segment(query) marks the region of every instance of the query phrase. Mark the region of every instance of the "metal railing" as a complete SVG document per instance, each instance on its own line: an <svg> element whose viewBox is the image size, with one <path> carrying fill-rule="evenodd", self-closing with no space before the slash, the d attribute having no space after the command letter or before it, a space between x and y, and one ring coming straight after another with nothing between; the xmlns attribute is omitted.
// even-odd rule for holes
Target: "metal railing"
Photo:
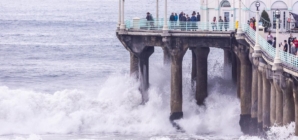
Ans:
<svg viewBox="0 0 298 140"><path fill-rule="evenodd" d="M190 31L234 31L235 29L234 23L228 22L217 22L213 23L207 22L187 21L167 21L168 30ZM128 20L124 23L126 23L126 28L128 29L132 29L151 30L161 30L163 29L164 21L163 19L158 19L150 21L148 21L145 19L137 19L132 20Z"/></svg>
<svg viewBox="0 0 298 140"><path fill-rule="evenodd" d="M298 56L296 55L294 55L288 52L286 52L280 49L284 47L280 47L279 50L280 58L282 62L283 63L292 67L294 67L298 68ZM261 48L262 51L267 54L273 59L275 58L276 52L276 48L275 48L270 44L261 36L259 34L258 40L259 38L259 44ZM252 29L249 25L245 24L244 26L243 24L243 29L251 39L255 41L256 37L255 38L255 33L254 29ZM277 47L279 47L278 43L276 46ZM288 49L291 49L291 47L288 47Z"/></svg>

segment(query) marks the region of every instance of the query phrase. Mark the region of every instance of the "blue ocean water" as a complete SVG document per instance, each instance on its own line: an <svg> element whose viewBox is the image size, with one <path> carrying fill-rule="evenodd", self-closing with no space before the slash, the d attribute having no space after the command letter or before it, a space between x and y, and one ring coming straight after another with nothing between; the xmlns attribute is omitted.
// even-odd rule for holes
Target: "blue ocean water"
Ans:
<svg viewBox="0 0 298 140"><path fill-rule="evenodd" d="M183 101L184 118L178 122L184 129L185 133L178 132L173 128L168 120L170 112L170 68L163 66L163 50L157 47L150 59L150 77L149 102L145 105L140 105L141 97L138 87L140 83L129 77L129 54L115 36L115 32L118 20L118 0L12 0L8 1L0 0L0 125L0 139L28 139L32 140L47 139L150 139L154 140L183 139L256 139L256 137L249 137L243 136L238 125L240 110L240 105L236 93L235 87L230 83L230 79L223 76L223 51L218 49L211 49L208 60L209 91L210 95L206 101L207 107L198 107L195 103L194 96L190 86L191 53L187 52L184 58L183 67ZM143 17L147 11L154 13L155 9L155 0L146 1L126 0L126 19L137 17ZM199 9L199 2L195 0L180 1L169 0L169 11L182 11L190 13L195 9ZM276 129L276 131L290 132L282 135L286 137L292 134L293 127ZM159 15L164 15L161 9ZM163 7L162 1L159 8Z"/></svg>

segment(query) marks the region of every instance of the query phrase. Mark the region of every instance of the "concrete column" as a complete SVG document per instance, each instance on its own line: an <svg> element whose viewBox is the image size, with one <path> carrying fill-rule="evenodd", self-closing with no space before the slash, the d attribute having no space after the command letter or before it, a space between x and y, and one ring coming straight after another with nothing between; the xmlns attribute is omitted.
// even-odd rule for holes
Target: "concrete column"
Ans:
<svg viewBox="0 0 298 140"><path fill-rule="evenodd" d="M168 18L167 13L167 0L165 0L165 12L164 21L163 30L168 30L168 26L167 23L168 19L167 16Z"/></svg>
<svg viewBox="0 0 298 140"><path fill-rule="evenodd" d="M130 54L130 75L133 76L138 79L139 75L139 59L135 54L131 53Z"/></svg>
<svg viewBox="0 0 298 140"><path fill-rule="evenodd" d="M244 52L240 52L238 56L240 60L241 67L240 80L241 80L240 85L240 91L241 107L240 124L242 132L246 134L249 134L249 127L251 123L251 100L252 74L252 65L249 59L249 53L245 51Z"/></svg>
<svg viewBox="0 0 298 140"><path fill-rule="evenodd" d="M273 79L271 79L270 82L270 87L271 85L270 92L270 125L273 126L275 124L276 120L276 89L273 82Z"/></svg>
<svg viewBox="0 0 298 140"><path fill-rule="evenodd" d="M197 104L200 105L204 105L204 101L206 97L207 99L208 93L208 60L208 55L210 51L209 47L198 47L195 52L196 54L197 75L196 82L196 96Z"/></svg>
<svg viewBox="0 0 298 140"><path fill-rule="evenodd" d="M237 97L240 98L240 94L241 96L240 91L241 87L240 89L241 79L240 77L241 73L241 66L239 58L237 56L236 62L237 60Z"/></svg>
<svg viewBox="0 0 298 140"><path fill-rule="evenodd" d="M237 60L236 56L234 52L232 52L232 80L236 85L237 83Z"/></svg>
<svg viewBox="0 0 298 140"><path fill-rule="evenodd" d="M149 57L153 54L154 50L154 47L147 47L140 53L139 58L139 66L140 74L139 76L141 84L140 86L140 90L142 94L142 103L145 104L148 100L148 95L147 91L149 87Z"/></svg>
<svg viewBox="0 0 298 140"><path fill-rule="evenodd" d="M252 134L257 134L258 116L258 67L254 65L253 66L252 83L252 100L251 105L252 103L251 114L252 121L251 126L251 130Z"/></svg>
<svg viewBox="0 0 298 140"><path fill-rule="evenodd" d="M295 110L294 106L293 91L293 85L292 87L293 82L289 77L286 81L286 86L285 90L283 90L284 99L283 112L283 125L287 125L294 121L295 119L295 112L294 114Z"/></svg>
<svg viewBox="0 0 298 140"><path fill-rule="evenodd" d="M295 109L295 135L297 139L298 137L298 83L294 78L293 83L293 90L294 94L292 95L294 95Z"/></svg>
<svg viewBox="0 0 298 140"><path fill-rule="evenodd" d="M182 105L183 98L182 89L182 64L183 58L188 48L188 46L183 43L183 40L177 39L172 41L175 42L176 42L175 47L173 46L171 47L170 52L172 61L171 64L171 102L170 100L171 111L170 120L174 127L176 127L177 129L181 128L173 121L176 120L183 118Z"/></svg>
<svg viewBox="0 0 298 140"><path fill-rule="evenodd" d="M262 107L263 123L263 130L267 131L269 129L270 125L270 92L271 86L270 88L270 83L266 76L266 71L267 69L265 65L263 72L263 86Z"/></svg>
<svg viewBox="0 0 298 140"><path fill-rule="evenodd" d="M164 55L164 64L166 65L171 63L171 57L169 49L166 47L162 47Z"/></svg>
<svg viewBox="0 0 298 140"><path fill-rule="evenodd" d="M196 62L197 64L196 59L196 54L195 53L196 49L192 49L191 52L192 50L192 65L191 80L191 84L193 85L191 85L194 90L194 84L196 80L197 74L197 66Z"/></svg>
<svg viewBox="0 0 298 140"><path fill-rule="evenodd" d="M224 74L225 78L231 78L232 74L232 70L231 72L232 69L231 67L232 65L232 53L228 50L224 50Z"/></svg>
<svg viewBox="0 0 298 140"><path fill-rule="evenodd" d="M124 1L126 0L121 0L121 7L122 5L121 11L122 9L121 16L121 22L120 29L124 30L125 29L124 18Z"/></svg>
<svg viewBox="0 0 298 140"><path fill-rule="evenodd" d="M282 126L283 122L283 94L280 86L279 83L278 79L275 76L274 78L274 85L276 89L276 125L281 126Z"/></svg>
<svg viewBox="0 0 298 140"><path fill-rule="evenodd" d="M263 120L262 107L263 103L262 105L262 100L263 84L263 76L262 76L263 74L262 73L264 64L263 63L259 63L258 72L259 70L258 75L258 128L259 132L261 132L263 128Z"/></svg>

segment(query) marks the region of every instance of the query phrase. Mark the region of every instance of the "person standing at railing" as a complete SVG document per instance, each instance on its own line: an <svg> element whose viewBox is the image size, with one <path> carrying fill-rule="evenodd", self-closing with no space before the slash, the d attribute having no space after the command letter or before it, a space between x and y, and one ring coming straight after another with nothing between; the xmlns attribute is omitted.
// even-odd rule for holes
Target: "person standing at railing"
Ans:
<svg viewBox="0 0 298 140"><path fill-rule="evenodd" d="M197 18L195 14L192 14L192 17L190 19L192 25L191 29L192 31L196 31L197 27L196 26Z"/></svg>
<svg viewBox="0 0 298 140"><path fill-rule="evenodd" d="M275 49L276 47L276 37L274 37L273 41L273 45L272 45Z"/></svg>
<svg viewBox="0 0 298 140"><path fill-rule="evenodd" d="M175 25L176 26L177 26L178 16L176 12L175 14L175 19L174 17L175 23L174 21Z"/></svg>
<svg viewBox="0 0 298 140"><path fill-rule="evenodd" d="M291 49L290 53L294 55L296 55L297 50L295 45L292 41L291 43Z"/></svg>
<svg viewBox="0 0 298 140"><path fill-rule="evenodd" d="M213 29L217 30L217 26L216 17L214 17L212 23L211 22L213 31L215 30Z"/></svg>
<svg viewBox="0 0 298 140"><path fill-rule="evenodd" d="M286 52L288 51L288 47L287 40L284 40L284 46L283 44L284 48L283 46L283 51Z"/></svg>
<svg viewBox="0 0 298 140"><path fill-rule="evenodd" d="M181 19L180 26L181 24L181 29L183 32L186 28L186 23L187 19L185 15L185 13L183 13L182 17L181 15Z"/></svg>
<svg viewBox="0 0 298 140"><path fill-rule="evenodd" d="M296 37L295 36L293 43L295 47L296 50L295 51L297 54L298 46L298 41Z"/></svg>
<svg viewBox="0 0 298 140"><path fill-rule="evenodd" d="M223 21L220 15L219 18L219 22L218 20L219 24L220 31L222 31L223 23Z"/></svg>
<svg viewBox="0 0 298 140"><path fill-rule="evenodd" d="M198 11L197 14L197 24L199 30L201 16L200 15Z"/></svg>
<svg viewBox="0 0 298 140"><path fill-rule="evenodd" d="M175 17L174 13L172 13L169 20L170 22L170 29L173 29L173 26L175 21Z"/></svg>
<svg viewBox="0 0 298 140"><path fill-rule="evenodd" d="M292 33L290 33L290 37L288 39L288 45L291 46L291 42L295 41L294 40L293 35L292 37ZM289 49L289 53L291 53L291 49Z"/></svg>
<svg viewBox="0 0 298 140"><path fill-rule="evenodd" d="M253 24L253 28L256 32L256 20L254 16L252 19Z"/></svg>
<svg viewBox="0 0 298 140"><path fill-rule="evenodd" d="M189 31L190 29L191 23L190 18L187 13L186 18L186 30Z"/></svg>
<svg viewBox="0 0 298 140"><path fill-rule="evenodd" d="M229 22L225 16L224 18L224 27L226 32L227 30L227 29L229 26Z"/></svg>
<svg viewBox="0 0 298 140"><path fill-rule="evenodd" d="M271 45L273 45L273 36L272 36L270 31L269 30L267 37L267 42Z"/></svg>

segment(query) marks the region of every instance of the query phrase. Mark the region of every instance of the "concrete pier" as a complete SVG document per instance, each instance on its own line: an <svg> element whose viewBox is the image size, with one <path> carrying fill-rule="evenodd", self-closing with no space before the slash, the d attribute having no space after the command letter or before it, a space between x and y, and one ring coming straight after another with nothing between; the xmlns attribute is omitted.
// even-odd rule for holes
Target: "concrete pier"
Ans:
<svg viewBox="0 0 298 140"><path fill-rule="evenodd" d="M196 67L197 71L196 84L196 96L197 104L200 105L204 105L204 101L206 97L207 99L208 93L208 60L208 55L210 51L209 47L199 47L195 49L196 61Z"/></svg>
<svg viewBox="0 0 298 140"><path fill-rule="evenodd" d="M237 84L236 82L237 86L237 95L239 99L241 95L241 87L240 89L241 81L241 66L240 61L238 57L236 57L237 72Z"/></svg>
<svg viewBox="0 0 298 140"><path fill-rule="evenodd" d="M139 59L134 53L130 53L130 75L137 78L138 80L139 74Z"/></svg>
<svg viewBox="0 0 298 140"><path fill-rule="evenodd" d="M298 82L295 78L293 81L293 92L295 107L295 136L298 137L298 128L297 130L298 126Z"/></svg>
<svg viewBox="0 0 298 140"><path fill-rule="evenodd" d="M281 126L283 123L283 95L282 91L281 87L282 88L280 84L281 84L279 80L279 76L274 75L274 79L273 80L276 91L276 125Z"/></svg>
<svg viewBox="0 0 298 140"><path fill-rule="evenodd" d="M262 132L263 128L263 117L262 110L263 112L262 105L263 105L262 103L263 99L262 101L263 95L262 97L263 89L263 75L262 73L264 65L263 63L259 63L258 70L258 131L261 132Z"/></svg>
<svg viewBox="0 0 298 140"><path fill-rule="evenodd" d="M273 126L276 122L276 89L273 82L273 79L270 79L270 126Z"/></svg>
<svg viewBox="0 0 298 140"><path fill-rule="evenodd" d="M140 89L140 90L142 94L143 104L147 102L148 100L148 95L147 91L149 87L149 57L153 54L154 50L154 47L146 47L139 55L139 71L140 69L139 77L141 82Z"/></svg>
<svg viewBox="0 0 298 140"><path fill-rule="evenodd" d="M287 78L286 81L286 86L285 90L283 90L284 99L283 114L283 125L287 125L291 123L293 121L295 121L295 113L293 93L293 81L289 78Z"/></svg>
<svg viewBox="0 0 298 140"><path fill-rule="evenodd" d="M267 65L264 66L262 77L263 75L263 86L262 90L263 89L262 103L262 107L263 123L263 130L266 131L269 129L270 125L270 88L271 90L269 79L268 81L266 73L267 71Z"/></svg>
<svg viewBox="0 0 298 140"><path fill-rule="evenodd" d="M251 133L253 134L257 134L258 116L258 58L253 58L253 63L255 63L251 66L253 66L252 83L252 90L251 95L252 93L251 105L252 103L251 110Z"/></svg>
<svg viewBox="0 0 298 140"><path fill-rule="evenodd" d="M187 44L183 42L184 41L180 39L176 39L172 42L173 44L171 49L169 49L170 51L172 61L171 64L171 100L170 105L171 103L171 109L170 120L174 126L178 128L179 130L179 126L173 121L176 120L180 119L183 117L182 104L183 99L182 96L182 64L183 58L188 48Z"/></svg>
<svg viewBox="0 0 298 140"><path fill-rule="evenodd" d="M164 64L167 65L171 63L171 57L170 52L168 47L162 47L164 55Z"/></svg>
<svg viewBox="0 0 298 140"><path fill-rule="evenodd" d="M192 90L195 91L196 89L195 84L194 84L196 80L197 76L197 63L196 58L197 60L196 55L195 53L196 49L191 49L192 55L192 65L191 78L191 82Z"/></svg>
<svg viewBox="0 0 298 140"><path fill-rule="evenodd" d="M240 93L241 107L240 124L242 132L248 134L250 133L249 128L250 130L251 120L251 99L252 71L252 65L249 59L249 54L247 49L244 49L245 47L241 45L240 46L240 51L238 54L238 55L240 62L240 71L241 69L240 76L240 81L241 79L240 86Z"/></svg>

